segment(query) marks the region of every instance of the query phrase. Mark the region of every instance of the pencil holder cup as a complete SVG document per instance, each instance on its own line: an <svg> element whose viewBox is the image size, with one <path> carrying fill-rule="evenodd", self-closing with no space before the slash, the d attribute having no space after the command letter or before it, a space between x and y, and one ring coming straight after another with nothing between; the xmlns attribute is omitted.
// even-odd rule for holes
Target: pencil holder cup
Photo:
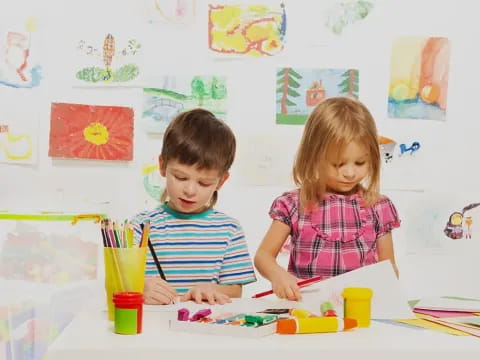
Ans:
<svg viewBox="0 0 480 360"><path fill-rule="evenodd" d="M105 286L108 314L108 319L112 322L115 318L115 314L113 300L113 295L120 292L134 292L143 293L145 268L146 262L146 247L124 248L117 248L105 247L104 252L105 278Z"/></svg>
<svg viewBox="0 0 480 360"><path fill-rule="evenodd" d="M369 327L371 318L371 300L373 293L372 289L367 288L353 287L344 288L342 295L344 299L344 317L349 318L356 319L359 327Z"/></svg>
<svg viewBox="0 0 480 360"><path fill-rule="evenodd" d="M113 295L113 302L115 307L114 312L115 316L114 325L115 333L127 335L138 334L142 333L143 309L143 297L142 293L136 292L120 292Z"/></svg>

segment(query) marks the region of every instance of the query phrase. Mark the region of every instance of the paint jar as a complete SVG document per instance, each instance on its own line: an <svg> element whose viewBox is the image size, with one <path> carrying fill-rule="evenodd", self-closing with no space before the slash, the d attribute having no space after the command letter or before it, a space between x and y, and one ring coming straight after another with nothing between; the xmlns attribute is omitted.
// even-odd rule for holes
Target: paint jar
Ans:
<svg viewBox="0 0 480 360"><path fill-rule="evenodd" d="M114 313L113 294L124 292L136 292L143 293L146 261L146 253L147 247L121 248L117 248L105 247L104 252L105 278L105 288L108 316L109 321L114 321Z"/></svg>
<svg viewBox="0 0 480 360"><path fill-rule="evenodd" d="M369 327L371 318L371 300L373 292L370 288L352 287L344 288L342 295L344 299L344 317L349 318L356 319L359 327Z"/></svg>
<svg viewBox="0 0 480 360"><path fill-rule="evenodd" d="M115 316L114 325L115 333L129 335L134 334L138 334L142 332L143 310L143 294L138 292L121 292L113 295L113 299Z"/></svg>

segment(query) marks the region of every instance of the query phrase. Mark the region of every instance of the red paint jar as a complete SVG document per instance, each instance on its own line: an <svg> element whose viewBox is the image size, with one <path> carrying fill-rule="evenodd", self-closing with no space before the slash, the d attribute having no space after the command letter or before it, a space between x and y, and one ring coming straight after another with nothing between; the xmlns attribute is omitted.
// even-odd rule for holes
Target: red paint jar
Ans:
<svg viewBox="0 0 480 360"><path fill-rule="evenodd" d="M115 312L114 323L115 333L122 334L138 334L142 332L143 310L143 294L138 292L120 292L113 295L114 311Z"/></svg>

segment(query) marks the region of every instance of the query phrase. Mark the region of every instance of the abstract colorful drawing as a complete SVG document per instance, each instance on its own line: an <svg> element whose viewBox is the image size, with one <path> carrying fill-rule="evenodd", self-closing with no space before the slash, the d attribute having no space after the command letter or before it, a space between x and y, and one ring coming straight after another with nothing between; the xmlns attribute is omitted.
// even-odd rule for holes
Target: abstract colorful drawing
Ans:
<svg viewBox="0 0 480 360"><path fill-rule="evenodd" d="M49 156L53 157L87 159L112 160L133 160L133 124L134 114L132 108L116 106L105 106L62 103L52 103L51 108L50 141Z"/></svg>
<svg viewBox="0 0 480 360"><path fill-rule="evenodd" d="M275 55L284 49L286 26L286 17L284 4L282 3L277 7L272 7L264 5L209 5L208 30L208 41L209 47L212 51L224 54L247 55L254 57L267 56Z"/></svg>
<svg viewBox="0 0 480 360"><path fill-rule="evenodd" d="M188 24L193 22L195 18L196 14L196 0L149 0L153 2L155 11L160 17L169 22L175 23Z"/></svg>
<svg viewBox="0 0 480 360"><path fill-rule="evenodd" d="M346 27L362 20L370 13L373 7L373 3L371 1L359 0L349 0L347 1L342 1L337 3L330 9L326 13L326 25L335 35L340 35Z"/></svg>
<svg viewBox="0 0 480 360"><path fill-rule="evenodd" d="M277 73L277 90L276 88L277 99L276 124L304 124L314 107L327 98L338 96L348 96L358 98L359 75L358 70L352 69L304 69L282 68Z"/></svg>
<svg viewBox="0 0 480 360"><path fill-rule="evenodd" d="M35 164L37 161L37 134L38 124L34 121L35 117L29 116L31 117L22 118L12 114L11 117L7 117L3 119L4 123L0 125L0 162L12 164Z"/></svg>
<svg viewBox="0 0 480 360"><path fill-rule="evenodd" d="M37 27L35 18L29 18L24 25L16 24L8 27L4 22L0 27L0 84L17 88L30 88L38 86L41 80L41 67L38 60L38 48L34 46L35 42L34 33Z"/></svg>
<svg viewBox="0 0 480 360"><path fill-rule="evenodd" d="M160 202L161 195L165 186L160 175L158 160L157 162L153 162L146 164L142 167L142 172L143 186L146 193L149 197L157 202Z"/></svg>
<svg viewBox="0 0 480 360"><path fill-rule="evenodd" d="M80 63L75 72L76 83L86 85L128 85L138 78L140 73L140 67L137 63L141 49L141 45L137 40L133 39L118 41L117 37L113 34L107 33L103 40L96 39L92 43L83 39L79 41L76 50L76 56Z"/></svg>
<svg viewBox="0 0 480 360"><path fill-rule="evenodd" d="M404 118L438 120L446 120L447 97L449 70L450 44L448 38L438 37L423 38L419 37L403 37L395 40L393 44L391 62L391 71L388 102L388 115L393 118Z"/></svg>
<svg viewBox="0 0 480 360"><path fill-rule="evenodd" d="M153 88L144 88L143 105L143 111L142 116L145 126L146 133L157 134L163 133L170 122L178 113L198 107L207 109L219 117L225 119L226 111L227 91L225 78L220 76L197 76L187 77L165 76L151 83L158 84Z"/></svg>

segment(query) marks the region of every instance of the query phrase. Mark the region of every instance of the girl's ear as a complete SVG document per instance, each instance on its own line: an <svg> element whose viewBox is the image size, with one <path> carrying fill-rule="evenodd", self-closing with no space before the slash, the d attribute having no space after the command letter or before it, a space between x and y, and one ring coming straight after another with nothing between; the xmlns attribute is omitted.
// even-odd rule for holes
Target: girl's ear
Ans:
<svg viewBox="0 0 480 360"><path fill-rule="evenodd" d="M219 190L223 185L229 177L229 172L228 172L224 174L221 178L217 186L216 190Z"/></svg>
<svg viewBox="0 0 480 360"><path fill-rule="evenodd" d="M162 177L165 177L166 175L166 163L163 159L161 155L159 157L159 170Z"/></svg>

